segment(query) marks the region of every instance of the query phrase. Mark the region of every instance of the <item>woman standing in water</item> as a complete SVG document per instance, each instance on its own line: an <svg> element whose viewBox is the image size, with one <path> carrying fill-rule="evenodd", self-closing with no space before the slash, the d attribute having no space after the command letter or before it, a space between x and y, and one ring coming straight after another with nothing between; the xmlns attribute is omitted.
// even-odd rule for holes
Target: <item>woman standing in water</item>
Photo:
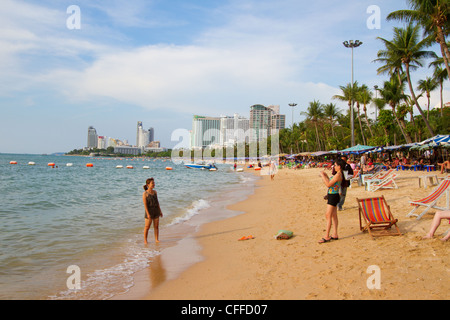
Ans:
<svg viewBox="0 0 450 320"><path fill-rule="evenodd" d="M328 188L327 199L326 222L326 231L324 237L318 243L324 243L328 242L332 240L338 240L338 227L337 206L340 201L340 197L339 192L341 183L343 179L343 173L342 171L345 167L345 163L343 159L338 159L335 163L334 169L335 167L336 174L330 178L328 176L323 170L320 175L324 183ZM330 237L330 233L332 224L333 226L334 235Z"/></svg>
<svg viewBox="0 0 450 320"><path fill-rule="evenodd" d="M148 232L151 226L152 222L154 223L154 228L155 242L158 243L159 241L159 218L163 216L162 212L160 208L159 203L157 196L157 192L154 190L155 184L153 177L146 180L146 185L143 186L144 190L143 196L143 200L145 211L145 219L144 240L146 245L147 243Z"/></svg>

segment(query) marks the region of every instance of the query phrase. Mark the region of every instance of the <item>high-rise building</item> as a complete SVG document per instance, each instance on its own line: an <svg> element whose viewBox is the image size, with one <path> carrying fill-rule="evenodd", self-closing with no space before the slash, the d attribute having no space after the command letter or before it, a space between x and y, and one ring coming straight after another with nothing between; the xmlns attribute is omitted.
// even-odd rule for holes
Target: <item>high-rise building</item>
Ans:
<svg viewBox="0 0 450 320"><path fill-rule="evenodd" d="M213 144L220 144L220 117L208 117L204 116L194 115L193 118L192 129L191 144L191 148L204 148Z"/></svg>
<svg viewBox="0 0 450 320"><path fill-rule="evenodd" d="M141 137L140 136L142 129L143 131L143 126L142 121L137 121L137 125L136 142L136 146L139 146Z"/></svg>
<svg viewBox="0 0 450 320"><path fill-rule="evenodd" d="M271 105L267 107L259 104L250 107L250 126L252 134L251 141L260 141L267 138L270 135L274 134L281 129L285 128L285 115L278 114L280 107L277 105Z"/></svg>
<svg viewBox="0 0 450 320"><path fill-rule="evenodd" d="M106 149L107 146L106 145L107 140L105 136L98 136L98 140L97 147L99 149Z"/></svg>
<svg viewBox="0 0 450 320"><path fill-rule="evenodd" d="M146 131L143 127L142 121L138 121L137 124L136 147L145 147L152 141L154 141L154 129L152 128L147 129Z"/></svg>
<svg viewBox="0 0 450 320"><path fill-rule="evenodd" d="M153 142L154 140L155 142L154 137L154 129L155 128L151 127L148 129L149 135L149 143Z"/></svg>
<svg viewBox="0 0 450 320"><path fill-rule="evenodd" d="M87 148L89 149L93 148L97 148L98 144L98 136L96 130L93 126L89 126L88 130L87 141Z"/></svg>

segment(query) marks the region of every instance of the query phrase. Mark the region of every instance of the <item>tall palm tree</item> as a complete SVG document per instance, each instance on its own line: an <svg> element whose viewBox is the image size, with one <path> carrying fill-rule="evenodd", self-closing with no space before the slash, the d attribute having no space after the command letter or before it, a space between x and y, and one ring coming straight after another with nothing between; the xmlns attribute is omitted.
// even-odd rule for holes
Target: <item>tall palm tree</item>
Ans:
<svg viewBox="0 0 450 320"><path fill-rule="evenodd" d="M425 34L434 38L439 43L447 71L450 75L450 54L448 45L446 43L445 36L447 35L450 28L450 4L448 0L408 0L411 10L400 10L392 12L387 16L387 20L396 20L419 23L425 29Z"/></svg>
<svg viewBox="0 0 450 320"><path fill-rule="evenodd" d="M324 115L328 120L330 124L331 128L331 133L334 138L335 136L334 128L334 124L335 122L337 117L339 116L340 112L337 107L336 104L330 103L323 106Z"/></svg>
<svg viewBox="0 0 450 320"><path fill-rule="evenodd" d="M368 127L368 128L372 138L373 137L373 133L370 125L369 120L367 113L367 105L371 103L372 101L372 93L369 89L367 85L363 84L359 89L358 93L357 94L358 99L363 105L363 110L365 114L366 123Z"/></svg>
<svg viewBox="0 0 450 320"><path fill-rule="evenodd" d="M363 144L365 145L367 144L366 141L363 128L362 125L360 111L360 104L361 102L359 93L360 91L360 87L357 87L356 89L357 91L355 97L356 95L355 102L356 100L357 115L360 128L361 134L363 140Z"/></svg>
<svg viewBox="0 0 450 320"><path fill-rule="evenodd" d="M426 39L419 41L419 33L420 27L411 23L405 28L394 27L394 39L391 41L378 37L377 39L381 40L387 49L378 51L378 57L389 57L392 61L396 61L400 60L404 66L410 91L414 102L422 117L430 135L434 137L434 133L419 104L416 96L414 92L410 75L410 70L414 70L422 66L422 59L427 58L437 58L435 52L423 50L428 44Z"/></svg>
<svg viewBox="0 0 450 320"><path fill-rule="evenodd" d="M448 73L446 68L441 67L444 62L443 63L443 58L439 58L430 63L429 67L433 66L434 68L433 77L439 85L440 87L440 93L441 113L441 118L443 115L444 102L443 99L443 86L444 80L449 79L449 73Z"/></svg>
<svg viewBox="0 0 450 320"><path fill-rule="evenodd" d="M417 89L423 93L425 93L427 97L427 121L429 118L430 104L430 100L431 92L438 88L438 83L432 78L428 77L427 76L425 80L419 80Z"/></svg>
<svg viewBox="0 0 450 320"><path fill-rule="evenodd" d="M344 87L345 86L340 86L341 92L342 90L342 95L334 95L331 99L336 99L342 101L348 102L349 109L349 113L351 109L351 104L356 101L356 97L358 85L359 84L356 80L353 84L349 83Z"/></svg>
<svg viewBox="0 0 450 320"><path fill-rule="evenodd" d="M306 116L308 121L314 124L315 129L316 133L316 143L317 149L316 151L320 150L320 141L318 127L319 120L323 118L323 108L322 104L318 101L314 100L313 102L310 102L306 112L301 112L301 114Z"/></svg>
<svg viewBox="0 0 450 320"><path fill-rule="evenodd" d="M403 93L401 86L403 85L398 82L397 77L393 77L388 81L384 81L383 88L379 89L381 97L385 102L391 106L393 115L394 116L399 127L407 143L411 143L412 141L404 126L404 122L401 122L397 114L396 107L403 101L408 97Z"/></svg>

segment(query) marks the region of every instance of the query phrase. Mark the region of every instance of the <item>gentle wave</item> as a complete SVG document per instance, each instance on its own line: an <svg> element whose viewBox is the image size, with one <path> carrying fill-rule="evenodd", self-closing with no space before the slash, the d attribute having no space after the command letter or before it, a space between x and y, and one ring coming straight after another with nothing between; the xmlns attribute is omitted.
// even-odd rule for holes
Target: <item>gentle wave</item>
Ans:
<svg viewBox="0 0 450 320"><path fill-rule="evenodd" d="M190 219L194 216L198 214L202 209L209 208L211 205L209 201L202 199L193 202L192 207L187 210L186 213L179 217L174 218L170 224L169 222L169 226L183 222L184 222Z"/></svg>

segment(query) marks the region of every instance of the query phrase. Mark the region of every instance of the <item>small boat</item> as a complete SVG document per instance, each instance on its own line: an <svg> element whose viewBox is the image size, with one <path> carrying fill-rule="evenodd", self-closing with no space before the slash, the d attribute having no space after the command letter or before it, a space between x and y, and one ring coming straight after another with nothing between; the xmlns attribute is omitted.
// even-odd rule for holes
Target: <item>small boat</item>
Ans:
<svg viewBox="0 0 450 320"><path fill-rule="evenodd" d="M213 168L217 170L217 169L214 164L199 164L191 163L189 164L185 164L185 167L189 168L202 169L209 169L207 170L213 169Z"/></svg>

